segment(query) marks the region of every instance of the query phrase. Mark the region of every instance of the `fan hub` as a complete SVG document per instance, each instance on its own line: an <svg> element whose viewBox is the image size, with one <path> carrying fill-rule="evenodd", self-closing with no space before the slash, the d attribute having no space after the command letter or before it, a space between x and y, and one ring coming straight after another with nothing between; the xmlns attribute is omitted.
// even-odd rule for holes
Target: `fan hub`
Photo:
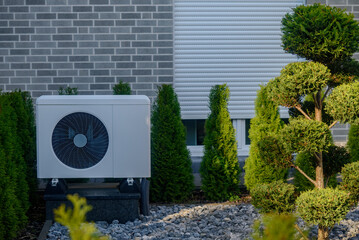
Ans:
<svg viewBox="0 0 359 240"><path fill-rule="evenodd" d="M77 134L74 138L73 141L76 147L80 148L84 147L87 143L87 137L85 135L81 134Z"/></svg>

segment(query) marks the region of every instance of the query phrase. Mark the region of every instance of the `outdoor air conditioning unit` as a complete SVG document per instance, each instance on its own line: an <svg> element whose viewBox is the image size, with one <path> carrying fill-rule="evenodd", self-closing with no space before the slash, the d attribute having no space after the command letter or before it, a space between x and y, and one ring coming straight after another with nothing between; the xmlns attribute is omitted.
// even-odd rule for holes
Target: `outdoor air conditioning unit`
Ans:
<svg viewBox="0 0 359 240"><path fill-rule="evenodd" d="M37 126L37 164L38 178L143 178L150 177L150 100L145 96L134 95L94 96L56 95L52 96L41 96L36 100Z"/></svg>

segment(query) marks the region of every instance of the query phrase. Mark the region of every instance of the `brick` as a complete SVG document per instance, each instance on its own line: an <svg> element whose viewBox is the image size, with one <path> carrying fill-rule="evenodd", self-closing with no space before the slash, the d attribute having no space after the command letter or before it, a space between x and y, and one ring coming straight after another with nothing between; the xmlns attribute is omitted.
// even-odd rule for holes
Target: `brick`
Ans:
<svg viewBox="0 0 359 240"><path fill-rule="evenodd" d="M73 27L59 27L61 28L57 28L57 32L60 33L77 33L77 28Z"/></svg>
<svg viewBox="0 0 359 240"><path fill-rule="evenodd" d="M0 42L0 48L6 48L4 49L14 48L14 42Z"/></svg>
<svg viewBox="0 0 359 240"><path fill-rule="evenodd" d="M48 56L48 61L51 62L66 62L68 59L68 57L66 56Z"/></svg>
<svg viewBox="0 0 359 240"><path fill-rule="evenodd" d="M16 72L16 76L27 76L25 77L32 76L36 76L36 71L34 70L19 70L17 71Z"/></svg>
<svg viewBox="0 0 359 240"><path fill-rule="evenodd" d="M76 69L92 69L94 68L94 64L92 63L75 63L74 66Z"/></svg>
<svg viewBox="0 0 359 240"><path fill-rule="evenodd" d="M29 12L29 7L9 7L9 12Z"/></svg>
<svg viewBox="0 0 359 240"><path fill-rule="evenodd" d="M137 26L156 26L156 20L138 20L137 22Z"/></svg>
<svg viewBox="0 0 359 240"><path fill-rule="evenodd" d="M91 20L95 19L99 19L99 14L97 13L79 13L79 19L87 19Z"/></svg>
<svg viewBox="0 0 359 240"><path fill-rule="evenodd" d="M330 5L345 4L346 4L346 1L348 0L328 0L328 3L326 4Z"/></svg>
<svg viewBox="0 0 359 240"><path fill-rule="evenodd" d="M145 69L143 68L152 69L157 68L157 63L155 62L137 62L137 67L140 68Z"/></svg>
<svg viewBox="0 0 359 240"><path fill-rule="evenodd" d="M118 12L135 12L135 6L116 6L115 11Z"/></svg>
<svg viewBox="0 0 359 240"><path fill-rule="evenodd" d="M106 55L102 55L104 56L90 56L90 61L95 62L102 61L106 61L104 62L110 61L110 56Z"/></svg>
<svg viewBox="0 0 359 240"><path fill-rule="evenodd" d="M116 26L135 26L136 22L135 20L116 20L118 21L114 21L116 22Z"/></svg>
<svg viewBox="0 0 359 240"><path fill-rule="evenodd" d="M156 12L156 6L137 6L136 9L137 12Z"/></svg>
<svg viewBox="0 0 359 240"><path fill-rule="evenodd" d="M92 77L75 77L74 79L74 83L94 83L94 78Z"/></svg>
<svg viewBox="0 0 359 240"><path fill-rule="evenodd" d="M97 95L113 95L113 91L111 90L106 90L108 91L102 90L100 91L96 90L94 94Z"/></svg>
<svg viewBox="0 0 359 240"><path fill-rule="evenodd" d="M172 12L173 11L173 7L171 6L158 6L158 11L161 12Z"/></svg>
<svg viewBox="0 0 359 240"><path fill-rule="evenodd" d="M151 5L151 0L133 0L130 2L134 5Z"/></svg>
<svg viewBox="0 0 359 240"><path fill-rule="evenodd" d="M154 69L153 71L153 75L163 75L161 76L166 75L173 75L173 70L161 69Z"/></svg>
<svg viewBox="0 0 359 240"><path fill-rule="evenodd" d="M348 0L348 5L352 5L351 4L355 5L359 5L359 0Z"/></svg>
<svg viewBox="0 0 359 240"><path fill-rule="evenodd" d="M115 24L116 23L112 20L95 20L95 26L114 26Z"/></svg>
<svg viewBox="0 0 359 240"><path fill-rule="evenodd" d="M155 55L154 57L154 61L173 61L173 56L171 55Z"/></svg>
<svg viewBox="0 0 359 240"><path fill-rule="evenodd" d="M56 94L57 92L60 88L60 87L64 88L67 87L67 84L49 84L48 86L48 90L56 90Z"/></svg>
<svg viewBox="0 0 359 240"><path fill-rule="evenodd" d="M157 82L157 77L155 76L150 76L152 77L145 76L147 77L137 77L137 82L144 83L148 82L146 83L153 82Z"/></svg>
<svg viewBox="0 0 359 240"><path fill-rule="evenodd" d="M122 18L123 19L141 19L141 14L139 13L123 13L121 14Z"/></svg>
<svg viewBox="0 0 359 240"><path fill-rule="evenodd" d="M153 42L147 41L133 41L132 43L132 47L151 47L152 43Z"/></svg>
<svg viewBox="0 0 359 240"><path fill-rule="evenodd" d="M11 79L10 83L13 84L28 83L29 85L30 81L30 78L28 77L19 77L15 78L11 78Z"/></svg>
<svg viewBox="0 0 359 240"><path fill-rule="evenodd" d="M57 76L57 74L56 70L37 70L37 76Z"/></svg>
<svg viewBox="0 0 359 240"><path fill-rule="evenodd" d="M49 55L51 54L51 50L49 49L31 49L31 55Z"/></svg>
<svg viewBox="0 0 359 240"><path fill-rule="evenodd" d="M24 5L24 0L5 0L4 3L5 6L10 5Z"/></svg>
<svg viewBox="0 0 359 240"><path fill-rule="evenodd" d="M25 91L26 88L25 85L21 84L8 84L10 85L5 85L6 89L5 87L6 91L10 91L19 90L19 89L23 91Z"/></svg>
<svg viewBox="0 0 359 240"><path fill-rule="evenodd" d="M59 70L58 72L58 76L69 76L73 77L74 76L78 76L78 70Z"/></svg>
<svg viewBox="0 0 359 240"><path fill-rule="evenodd" d="M73 6L72 9L73 12L92 12L92 6Z"/></svg>
<svg viewBox="0 0 359 240"><path fill-rule="evenodd" d="M122 69L118 69L114 70L111 70L111 75L120 76L126 76L131 75L131 70L127 69L126 70ZM135 82L136 79L135 76L134 78L133 76ZM120 79L123 80L125 79Z"/></svg>
<svg viewBox="0 0 359 240"><path fill-rule="evenodd" d="M66 0L48 0L46 1L48 6L49 4L50 6L55 5L66 5Z"/></svg>
<svg viewBox="0 0 359 240"><path fill-rule="evenodd" d="M141 49L137 49L137 53L140 54L155 54L157 53L156 49L152 48L139 48Z"/></svg>
<svg viewBox="0 0 359 240"><path fill-rule="evenodd" d="M111 56L111 61L129 61L131 60L131 56Z"/></svg>
<svg viewBox="0 0 359 240"><path fill-rule="evenodd" d="M32 65L32 69L51 69L51 64L49 63L33 63Z"/></svg>
<svg viewBox="0 0 359 240"><path fill-rule="evenodd" d="M107 48L113 47L111 48L118 47L120 46L120 44L118 41L110 42L112 41L107 41L105 42L100 42L100 47L106 48L109 47Z"/></svg>
<svg viewBox="0 0 359 240"><path fill-rule="evenodd" d="M173 40L173 34L158 34L158 40Z"/></svg>
<svg viewBox="0 0 359 240"><path fill-rule="evenodd" d="M140 90L144 89L144 90L148 89L152 89L152 84L146 83L148 84L144 83L136 83L132 84L132 89L135 90L142 89Z"/></svg>
<svg viewBox="0 0 359 240"><path fill-rule="evenodd" d="M154 33L171 33L173 32L173 28L171 27L154 27L153 30Z"/></svg>
<svg viewBox="0 0 359 240"><path fill-rule="evenodd" d="M90 75L93 76L100 76L109 75L109 70L90 70Z"/></svg>
<svg viewBox="0 0 359 240"><path fill-rule="evenodd" d="M94 12L114 12L114 7L112 6L95 6L94 8Z"/></svg>
<svg viewBox="0 0 359 240"><path fill-rule="evenodd" d="M36 91L43 90L47 90L47 86L42 84L30 84L26 85L26 90L29 91L38 90Z"/></svg>
<svg viewBox="0 0 359 240"><path fill-rule="evenodd" d="M0 21L0 26L3 27L7 27L8 26L8 22L6 21Z"/></svg>
<svg viewBox="0 0 359 240"><path fill-rule="evenodd" d="M29 21L9 21L9 25L10 27L14 26L17 27L22 26L26 27L24 26L29 26Z"/></svg>
<svg viewBox="0 0 359 240"><path fill-rule="evenodd" d="M103 34L98 34L100 35L95 35L95 40L115 40L115 35Z"/></svg>
<svg viewBox="0 0 359 240"><path fill-rule="evenodd" d="M166 4L171 5L173 0L153 0L153 4L158 5L156 4L160 5L158 4L165 5Z"/></svg>
<svg viewBox="0 0 359 240"><path fill-rule="evenodd" d="M159 64L158 62L158 67L161 68L173 68L173 63L171 62L160 62Z"/></svg>
<svg viewBox="0 0 359 240"><path fill-rule="evenodd" d="M58 47L61 48L76 48L77 46L77 42L58 42Z"/></svg>
<svg viewBox="0 0 359 240"><path fill-rule="evenodd" d="M95 54L100 55L105 54L109 54L113 55L114 53L114 49L102 48L97 48L99 49L95 49Z"/></svg>
<svg viewBox="0 0 359 240"><path fill-rule="evenodd" d="M20 35L20 41L30 41L30 35Z"/></svg>
<svg viewBox="0 0 359 240"><path fill-rule="evenodd" d="M28 20L35 19L35 14L33 13L16 13L15 15L15 19L20 20Z"/></svg>
<svg viewBox="0 0 359 240"><path fill-rule="evenodd" d="M108 27L92 27L88 30L90 30L90 33L109 33L110 31Z"/></svg>
<svg viewBox="0 0 359 240"><path fill-rule="evenodd" d="M66 12L70 13L72 12L72 8L69 6L52 6L51 8L51 12L59 12L66 13Z"/></svg>
<svg viewBox="0 0 359 240"><path fill-rule="evenodd" d="M153 43L153 47L173 47L173 41L154 41Z"/></svg>
<svg viewBox="0 0 359 240"><path fill-rule="evenodd" d="M171 13L153 13L153 19L173 19L173 14Z"/></svg>
<svg viewBox="0 0 359 240"><path fill-rule="evenodd" d="M158 20L158 26L168 26L173 27L173 20Z"/></svg>
<svg viewBox="0 0 359 240"><path fill-rule="evenodd" d="M11 65L11 69L30 69L30 63L12 63Z"/></svg>
<svg viewBox="0 0 359 240"><path fill-rule="evenodd" d="M133 71L132 69L132 74L135 75L152 75L152 70L146 70L148 69L144 70L134 69Z"/></svg>
<svg viewBox="0 0 359 240"><path fill-rule="evenodd" d="M110 85L108 84L91 84L90 87L91 90L98 90L109 89L110 87Z"/></svg>
<svg viewBox="0 0 359 240"><path fill-rule="evenodd" d="M83 34L79 35L74 35L74 40L81 40L79 41L88 40L93 40L93 38L94 38L92 34L91 35L89 34Z"/></svg>
<svg viewBox="0 0 359 240"><path fill-rule="evenodd" d="M6 56L5 58L5 62L25 62L25 57L23 56Z"/></svg>
<svg viewBox="0 0 359 240"><path fill-rule="evenodd" d="M52 36L54 41L71 41L72 39L72 35L54 35Z"/></svg>
<svg viewBox="0 0 359 240"><path fill-rule="evenodd" d="M91 20L76 20L72 23L74 23L74 26L93 26L93 21Z"/></svg>
<svg viewBox="0 0 359 240"><path fill-rule="evenodd" d="M152 60L152 56L150 55L135 55L137 56L132 56L132 60L135 61L150 61Z"/></svg>
<svg viewBox="0 0 359 240"><path fill-rule="evenodd" d="M52 81L52 79L48 77L34 77L31 79L32 83L51 83Z"/></svg>
<svg viewBox="0 0 359 240"><path fill-rule="evenodd" d="M110 0L111 2L111 4L115 5L119 4L119 5L123 4L121 5L126 5L130 4L130 0Z"/></svg>
<svg viewBox="0 0 359 240"><path fill-rule="evenodd" d="M29 55L30 52L29 49L10 49L10 55Z"/></svg>
<svg viewBox="0 0 359 240"><path fill-rule="evenodd" d="M53 34L56 33L56 29L54 28L36 28L36 34L45 34L49 36L49 34Z"/></svg>
<svg viewBox="0 0 359 240"><path fill-rule="evenodd" d="M46 56L27 56L26 58L26 62L46 62Z"/></svg>
<svg viewBox="0 0 359 240"><path fill-rule="evenodd" d="M141 15L142 17L140 18L145 19L152 19L152 13L148 12L142 12Z"/></svg>
<svg viewBox="0 0 359 240"><path fill-rule="evenodd" d="M36 18L39 19L56 19L56 14L54 13L38 13L37 15L36 13Z"/></svg>
<svg viewBox="0 0 359 240"><path fill-rule="evenodd" d="M157 34L137 34L137 40L157 40Z"/></svg>
<svg viewBox="0 0 359 240"><path fill-rule="evenodd" d="M56 69L73 69L73 63L68 63L60 62L58 63L53 63L53 68Z"/></svg>
<svg viewBox="0 0 359 240"><path fill-rule="evenodd" d="M0 83L3 84L8 84L10 82L9 79L10 78L0 78ZM0 85L0 88L0 89L4 89L5 88L1 87L2 86L4 85Z"/></svg>
<svg viewBox="0 0 359 240"><path fill-rule="evenodd" d="M108 69L115 68L115 63L108 63L103 62L99 63L95 63L95 68L98 69Z"/></svg>
<svg viewBox="0 0 359 240"><path fill-rule="evenodd" d="M130 27L112 27L111 29L111 33L130 33L131 31Z"/></svg>
<svg viewBox="0 0 359 240"><path fill-rule="evenodd" d="M26 0L26 3L24 4L29 5L45 5L45 0Z"/></svg>
<svg viewBox="0 0 359 240"><path fill-rule="evenodd" d="M114 83L115 81L115 77L95 77L95 82L98 83Z"/></svg>
<svg viewBox="0 0 359 240"><path fill-rule="evenodd" d="M69 61L78 62L89 61L89 57L87 56L70 56L69 59Z"/></svg>
<svg viewBox="0 0 359 240"><path fill-rule="evenodd" d="M158 50L158 54L173 54L173 48L159 48Z"/></svg>
<svg viewBox="0 0 359 240"><path fill-rule="evenodd" d="M38 6L30 6L30 12L37 13L49 13L51 10L52 9L48 6L42 6L36 5Z"/></svg>
<svg viewBox="0 0 359 240"><path fill-rule="evenodd" d="M109 4L109 0L90 0L90 4Z"/></svg>
<svg viewBox="0 0 359 240"><path fill-rule="evenodd" d="M85 42L79 42L79 47L87 47L85 48L90 47L98 47L98 42L91 42L87 41Z"/></svg>
<svg viewBox="0 0 359 240"><path fill-rule="evenodd" d="M132 27L132 33L151 33L151 27Z"/></svg>
<svg viewBox="0 0 359 240"><path fill-rule="evenodd" d="M15 72L10 70L0 70L0 75L1 77L10 76L15 76Z"/></svg>
<svg viewBox="0 0 359 240"><path fill-rule="evenodd" d="M48 91L33 91L32 90L31 95L33 98L37 98L43 95L52 95L52 92Z"/></svg>
<svg viewBox="0 0 359 240"><path fill-rule="evenodd" d="M89 4L89 0L72 0L67 2L69 3L67 4L72 5L87 5Z"/></svg>
<svg viewBox="0 0 359 240"><path fill-rule="evenodd" d="M10 69L10 64L8 63L0 63L0 69L4 70L9 69Z"/></svg>
<svg viewBox="0 0 359 240"><path fill-rule="evenodd" d="M51 35L31 35L31 41L51 41Z"/></svg>
<svg viewBox="0 0 359 240"><path fill-rule="evenodd" d="M19 41L19 36L15 35L0 35L0 41Z"/></svg>
<svg viewBox="0 0 359 240"><path fill-rule="evenodd" d="M78 18L78 14L74 13L58 13L58 19L76 19Z"/></svg>
<svg viewBox="0 0 359 240"><path fill-rule="evenodd" d="M67 27L72 27L72 21L70 20L55 20L51 22L53 27L64 27L69 26Z"/></svg>
<svg viewBox="0 0 359 240"><path fill-rule="evenodd" d="M129 68L136 68L136 63L132 62L119 62L117 63L116 64L116 68L126 68L124 69Z"/></svg>
<svg viewBox="0 0 359 240"><path fill-rule="evenodd" d="M10 13L12 14L2 14L4 13L0 14L0 19L6 19L7 20L14 19L14 14Z"/></svg>
<svg viewBox="0 0 359 240"><path fill-rule="evenodd" d="M169 77L168 76L164 77L159 77L159 82L173 82L173 77Z"/></svg>
<svg viewBox="0 0 359 240"><path fill-rule="evenodd" d="M121 49L116 49L116 54L134 54L136 53L136 49L132 48L119 48Z"/></svg>
<svg viewBox="0 0 359 240"><path fill-rule="evenodd" d="M129 75L128 74L124 74L124 76L117 77L116 78L117 81L115 82L117 82L122 81L131 83L132 82L136 82L136 77L130 77L126 76L125 78L125 75ZM120 75L122 74L117 74Z"/></svg>
<svg viewBox="0 0 359 240"><path fill-rule="evenodd" d="M73 50L73 54L78 55L90 55L94 54L94 49L92 48L78 48Z"/></svg>

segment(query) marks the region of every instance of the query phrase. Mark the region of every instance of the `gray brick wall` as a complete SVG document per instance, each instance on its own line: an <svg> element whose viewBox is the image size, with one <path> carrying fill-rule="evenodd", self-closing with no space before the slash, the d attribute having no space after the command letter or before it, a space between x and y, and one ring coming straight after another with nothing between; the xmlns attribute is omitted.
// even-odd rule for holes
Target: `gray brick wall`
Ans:
<svg viewBox="0 0 359 240"><path fill-rule="evenodd" d="M173 13L172 0L25 0L0 0L0 89L7 91L15 89L28 90L34 98L44 94L56 94L59 87L69 86L78 88L80 94L112 94L112 86L121 80L129 82L135 94L144 94L152 98L155 94L158 84L173 82Z"/></svg>

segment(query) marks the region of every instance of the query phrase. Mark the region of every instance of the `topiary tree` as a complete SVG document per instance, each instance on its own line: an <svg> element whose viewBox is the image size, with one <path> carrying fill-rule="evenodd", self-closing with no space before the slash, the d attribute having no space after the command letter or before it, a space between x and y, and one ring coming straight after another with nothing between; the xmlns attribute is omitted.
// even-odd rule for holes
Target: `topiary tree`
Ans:
<svg viewBox="0 0 359 240"><path fill-rule="evenodd" d="M347 147L349 151L351 157L351 161L354 162L355 162L359 161L359 124L352 124L349 131L348 138Z"/></svg>
<svg viewBox="0 0 359 240"><path fill-rule="evenodd" d="M113 87L113 94L116 95L131 95L131 88L129 84L130 83L126 83L121 81Z"/></svg>
<svg viewBox="0 0 359 240"><path fill-rule="evenodd" d="M260 144L262 148L268 152L274 150L279 154L275 160L266 157L268 163L283 167L293 166L311 182L316 188L321 189L325 188L324 164L329 164L323 156L329 151L332 141L330 130L338 121L344 123L359 123L359 83L354 81L358 75L358 63L351 56L359 50L359 25L352 14L346 14L343 10L318 4L307 6L298 6L293 13L286 15L282 21L283 26L282 30L283 34L282 39L284 50L305 58L310 61L304 62L290 63L281 71L280 75L268 83L268 94L275 103L288 107L295 108L302 116L292 119L289 124L282 129L277 139L271 137ZM292 161L291 154L306 152L315 157L315 178L312 178L307 174ZM303 100L308 94L312 97L314 105L314 112L308 112L303 109ZM329 233L330 229L319 222L318 239L324 239ZM323 121L324 111L333 119L329 124ZM264 143L274 147L274 149L265 146ZM264 155L273 156L272 152ZM315 202L315 197L310 199Z"/></svg>
<svg viewBox="0 0 359 240"><path fill-rule="evenodd" d="M201 161L200 171L202 182L202 189L207 199L218 201L227 200L238 191L240 170L237 155L237 144L235 138L235 133L227 107L229 96L229 90L225 83L222 85L216 85L211 89L209 97L209 105L211 112L205 123L204 154L202 162Z"/></svg>
<svg viewBox="0 0 359 240"><path fill-rule="evenodd" d="M278 180L285 179L287 175L287 170L274 167L268 164L260 158L259 147L258 149L257 143L264 137L270 135L276 135L283 126L283 122L280 120L280 116L278 110L278 106L268 98L266 87L261 86L261 89L257 92L257 96L255 104L255 117L250 122L249 137L251 141L251 146L249 152L249 157L246 159L244 167L245 173L244 178L246 187L250 190L258 184L263 183L269 183Z"/></svg>
<svg viewBox="0 0 359 240"><path fill-rule="evenodd" d="M150 189L150 196L152 201L159 202L180 202L188 198L191 194L194 187L190 155L186 145L186 131L181 119L180 112L180 106L176 95L172 86L168 85L163 85L158 88L158 94L153 106L152 115L151 142L152 152L152 173Z"/></svg>
<svg viewBox="0 0 359 240"><path fill-rule="evenodd" d="M341 176L342 174L342 182L340 187L344 190L346 190L350 192L350 197L352 201L356 204L359 202L359 177L358 179L359 173L359 162L357 161L358 162L354 162L346 164L342 169Z"/></svg>

